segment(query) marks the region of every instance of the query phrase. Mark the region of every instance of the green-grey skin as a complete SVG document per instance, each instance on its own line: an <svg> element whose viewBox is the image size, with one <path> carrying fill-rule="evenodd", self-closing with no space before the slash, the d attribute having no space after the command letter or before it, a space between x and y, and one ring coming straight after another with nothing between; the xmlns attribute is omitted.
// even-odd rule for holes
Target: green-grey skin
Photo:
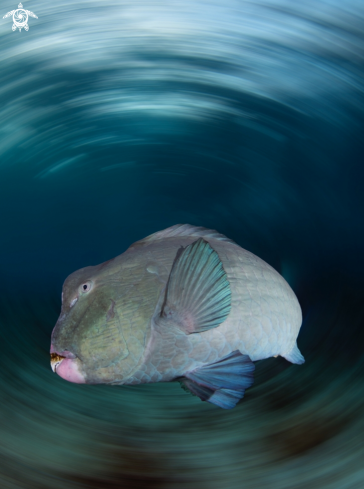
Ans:
<svg viewBox="0 0 364 489"><path fill-rule="evenodd" d="M83 268L71 274L64 283L62 310L52 336L52 345L56 351L68 350L77 356L75 361L86 383L135 384L173 380L198 367L213 363L237 350L254 361L280 355L295 363L304 363L295 343L302 321L301 309L295 295L285 280L271 266L217 232L187 225L176 225L133 244L126 252L101 265ZM226 319L219 326L203 332L189 334L174 321L159 317L165 298L166 285L178 250L195 242L201 237L207 241L220 258L230 285L231 295L231 309ZM85 282L89 291L83 292Z"/></svg>

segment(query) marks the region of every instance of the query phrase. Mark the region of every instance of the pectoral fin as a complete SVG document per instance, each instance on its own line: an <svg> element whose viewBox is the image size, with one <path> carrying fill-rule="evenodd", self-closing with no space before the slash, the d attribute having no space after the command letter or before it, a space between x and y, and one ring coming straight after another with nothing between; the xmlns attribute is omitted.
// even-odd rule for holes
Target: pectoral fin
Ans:
<svg viewBox="0 0 364 489"><path fill-rule="evenodd" d="M210 402L224 409L232 409L244 395L246 389L254 383L253 374L255 367L249 356L241 354L239 351L235 351L226 357L213 364L207 365L186 373L184 377L178 380L192 393L198 396L201 400Z"/></svg>
<svg viewBox="0 0 364 489"><path fill-rule="evenodd" d="M227 318L231 308L231 298L230 285L218 254L204 239L200 238L192 244L178 251L171 271L166 290L165 299L160 316L178 325L186 334L203 332L219 325Z"/></svg>

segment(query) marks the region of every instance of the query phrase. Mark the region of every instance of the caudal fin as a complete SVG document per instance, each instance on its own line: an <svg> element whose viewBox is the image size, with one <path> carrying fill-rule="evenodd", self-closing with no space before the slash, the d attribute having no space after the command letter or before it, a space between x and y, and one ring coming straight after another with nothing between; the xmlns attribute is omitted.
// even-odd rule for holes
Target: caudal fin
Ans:
<svg viewBox="0 0 364 489"><path fill-rule="evenodd" d="M285 357L284 358L294 364L301 364L305 363L305 360L303 356L298 348L297 343L296 343L290 352L281 356Z"/></svg>

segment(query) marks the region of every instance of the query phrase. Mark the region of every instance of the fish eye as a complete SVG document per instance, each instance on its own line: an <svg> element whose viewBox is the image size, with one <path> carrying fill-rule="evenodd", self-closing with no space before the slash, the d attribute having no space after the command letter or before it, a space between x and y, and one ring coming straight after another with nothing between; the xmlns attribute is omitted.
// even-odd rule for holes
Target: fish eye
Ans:
<svg viewBox="0 0 364 489"><path fill-rule="evenodd" d="M92 287L92 282L90 281L88 281L81 284L79 288L81 293L86 293L90 291Z"/></svg>

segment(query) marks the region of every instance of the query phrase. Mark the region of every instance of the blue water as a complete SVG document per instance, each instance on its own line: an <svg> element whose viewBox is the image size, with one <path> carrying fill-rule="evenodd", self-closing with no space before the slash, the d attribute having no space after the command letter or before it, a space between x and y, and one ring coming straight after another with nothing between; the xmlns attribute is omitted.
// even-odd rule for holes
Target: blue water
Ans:
<svg viewBox="0 0 364 489"><path fill-rule="evenodd" d="M248 489L359 488L364 486L362 433L364 420L363 381L364 228L363 224L364 4L360 1L234 1L188 0L184 2L144 0L122 2L28 2L23 5L39 17L29 19L29 31L12 31L12 17L0 20L0 420L0 486L6 488L175 488L241 488ZM271 264L289 282L301 303L304 319L298 343L306 359L305 366L294 366L279 358L257 363L256 382L236 409L226 412L195 399L173 384L134 387L80 386L69 384L53 374L49 365L50 335L59 314L62 282L74 270L113 258L138 239L179 222L216 229ZM9 1L1 4L2 16L17 7Z"/></svg>

